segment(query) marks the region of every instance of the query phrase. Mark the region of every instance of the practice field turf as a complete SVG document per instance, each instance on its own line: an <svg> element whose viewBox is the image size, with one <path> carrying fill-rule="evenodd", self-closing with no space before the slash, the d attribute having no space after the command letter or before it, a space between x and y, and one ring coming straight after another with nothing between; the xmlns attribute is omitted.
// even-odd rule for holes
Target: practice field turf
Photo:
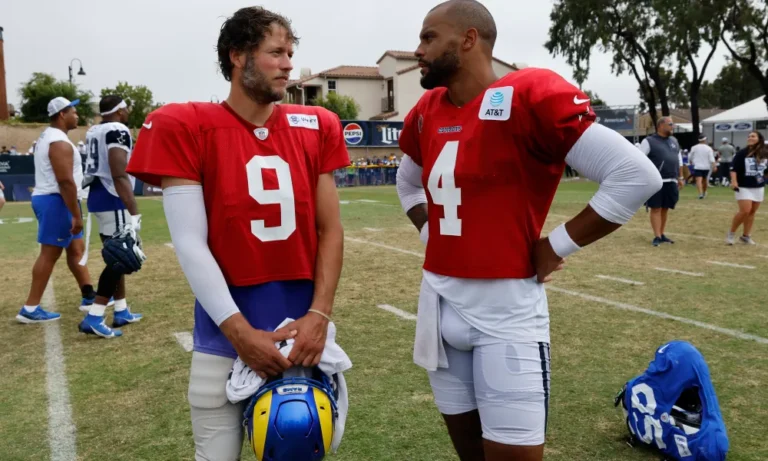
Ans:
<svg viewBox="0 0 768 461"><path fill-rule="evenodd" d="M763 390L768 382L768 339L768 314L765 283L768 272L768 208L758 211L753 237L761 246L725 246L724 237L736 207L731 191L715 187L705 200L697 200L694 187L685 188L678 209L671 213L667 234L677 242L654 248L647 213L642 209L625 228L575 255L548 286L551 320L552 386L546 460L657 460L658 454L626 445L627 429L612 399L626 380L644 371L659 345L674 338L690 341L703 353L709 365L730 438L729 460L768 460L768 397ZM146 314L142 323L125 327L122 339L104 340L77 333L79 292L63 260L56 266L50 296L63 316L57 326L21 325L13 320L27 294L36 252L36 222L25 219L34 217L29 203L8 203L0 215L0 336L0 455L1 461L64 459L50 455L75 450L77 460L193 460L193 446L186 395L190 356L173 334L191 332L193 297L175 257L159 198L145 198L138 203L143 216L141 236L149 259L142 270L128 279L128 300L134 311ZM333 458L340 461L387 460L457 460L434 403L425 372L411 362L415 321L377 306L387 305L415 315L424 249L401 209L393 187L340 189L346 240L344 266L334 311L339 342L355 363L347 375L351 408L341 449ZM562 183L544 228L545 233L581 210L597 188L593 182ZM102 268L97 231L93 229L89 268L95 282ZM57 410L68 389L72 425L60 414L49 415L49 394ZM62 368L61 358L51 352L58 332L63 352L63 375L50 372ZM74 427L74 440L66 431Z"/></svg>

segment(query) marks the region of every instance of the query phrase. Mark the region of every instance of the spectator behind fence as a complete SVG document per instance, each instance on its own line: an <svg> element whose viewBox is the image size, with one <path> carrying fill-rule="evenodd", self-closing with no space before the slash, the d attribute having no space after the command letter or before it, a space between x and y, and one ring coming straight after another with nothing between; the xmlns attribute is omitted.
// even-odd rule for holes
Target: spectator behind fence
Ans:
<svg viewBox="0 0 768 461"><path fill-rule="evenodd" d="M5 188L1 180L0 182L0 211L1 211L6 201L5 199L4 192L3 192Z"/></svg>
<svg viewBox="0 0 768 461"><path fill-rule="evenodd" d="M11 155L17 156L20 155L16 148L16 146L11 146L9 153Z"/></svg>
<svg viewBox="0 0 768 461"><path fill-rule="evenodd" d="M9 154L10 153L7 148L7 146L2 146L2 148L0 150L0 155L2 155Z"/></svg>
<svg viewBox="0 0 768 461"><path fill-rule="evenodd" d="M731 163L736 151L733 145L729 144L729 138L725 137L722 140L722 144L717 149L720 156L720 163L719 174L721 185L726 186L729 184L729 179L731 168Z"/></svg>
<svg viewBox="0 0 768 461"><path fill-rule="evenodd" d="M736 192L735 196L738 204L739 210L733 218L732 225L725 240L729 245L733 245L738 227L743 224L743 234L739 240L745 244L755 244L751 237L751 233L756 212L764 199L765 174L768 163L768 147L762 134L757 131L752 131L749 135L746 149L740 151L733 157L731 176L731 187Z"/></svg>

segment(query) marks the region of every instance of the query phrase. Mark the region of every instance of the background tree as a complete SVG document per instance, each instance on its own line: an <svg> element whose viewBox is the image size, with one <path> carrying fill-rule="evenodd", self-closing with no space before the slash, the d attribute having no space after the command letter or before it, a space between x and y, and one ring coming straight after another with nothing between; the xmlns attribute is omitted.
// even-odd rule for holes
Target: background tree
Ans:
<svg viewBox="0 0 768 461"><path fill-rule="evenodd" d="M733 0L653 0L653 7L658 15L660 29L664 31L672 50L676 50L675 54L677 66L675 83L681 86L669 87L671 96L674 90L681 107L690 109L694 135L699 136L699 95L709 63L717 48L727 13ZM682 72L687 68L690 79Z"/></svg>
<svg viewBox="0 0 768 461"><path fill-rule="evenodd" d="M608 105L605 101L601 99L597 93L589 90L585 90L584 92L590 99L590 103L593 107L606 106Z"/></svg>
<svg viewBox="0 0 768 461"><path fill-rule="evenodd" d="M115 88L105 88L101 90L100 96L103 97L109 95L118 95L129 104L131 111L129 116L128 125L131 128L138 128L145 120L147 116L155 107L153 100L153 94L147 87L142 85L134 86L130 85L126 82L119 82Z"/></svg>
<svg viewBox="0 0 768 461"><path fill-rule="evenodd" d="M556 0L550 15L552 22L549 32L549 39L545 46L553 56L562 55L574 69L574 77L579 84L583 83L589 74L590 58L593 49L611 54L613 59L611 70L615 75L632 74L638 83L642 97L654 121L658 118L656 107L658 102L664 115L669 115L669 102L667 94L667 83L663 78L665 71L672 72L672 55L665 32L659 27L659 18L652 6L655 0Z"/></svg>
<svg viewBox="0 0 768 461"><path fill-rule="evenodd" d="M768 14L765 0L731 0L733 5L726 18L724 28L721 34L721 38L734 60L740 63L743 69L753 76L760 86L767 106L768 106Z"/></svg>
<svg viewBox="0 0 768 461"><path fill-rule="evenodd" d="M82 90L75 84L70 85L67 81L57 80L50 74L35 72L27 82L23 83L19 91L21 99L22 122L48 123L50 119L47 112L48 103L55 97L62 96L70 100L80 99L80 103L77 107L80 125L85 125L94 118L94 110L91 104L93 94Z"/></svg>
<svg viewBox="0 0 768 461"><path fill-rule="evenodd" d="M337 114L341 120L353 120L357 119L360 107L352 97L344 95L341 95L335 92L329 92L329 94L324 98L320 96L312 100L310 104L323 107Z"/></svg>
<svg viewBox="0 0 768 461"><path fill-rule="evenodd" d="M729 60L727 64L721 69L717 77L711 82L707 81L703 83L699 97L700 108L717 108L728 109L752 100L764 94L759 81L737 61Z"/></svg>

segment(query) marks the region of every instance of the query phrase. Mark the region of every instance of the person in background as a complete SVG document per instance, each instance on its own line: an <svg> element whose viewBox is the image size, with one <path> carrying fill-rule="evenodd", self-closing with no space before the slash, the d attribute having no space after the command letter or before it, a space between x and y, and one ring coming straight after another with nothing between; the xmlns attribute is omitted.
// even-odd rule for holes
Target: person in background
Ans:
<svg viewBox="0 0 768 461"><path fill-rule="evenodd" d="M77 145L77 149L80 155L83 156L87 154L86 147L83 141L79 141Z"/></svg>
<svg viewBox="0 0 768 461"><path fill-rule="evenodd" d="M729 178L731 170L731 163L736 151L733 145L730 144L728 137L722 138L722 143L717 150L720 156L720 163L719 168L721 184L723 186L729 185Z"/></svg>
<svg viewBox="0 0 768 461"><path fill-rule="evenodd" d="M0 211L1 211L6 202L4 194L4 192L3 192L5 188L1 180L0 182Z"/></svg>
<svg viewBox="0 0 768 461"><path fill-rule="evenodd" d="M693 167L693 174L696 179L696 183L699 194L699 199L706 197L708 185L708 180L710 173L717 170L713 149L707 143L707 137L703 134L699 136L699 143L691 148L690 155L690 163Z"/></svg>
<svg viewBox="0 0 768 461"><path fill-rule="evenodd" d="M652 245L657 247L662 243L675 243L663 233L666 227L668 211L674 209L679 199L679 190L684 186L682 172L683 163L678 140L672 135L674 124L670 117L662 117L657 121L655 134L647 137L641 142L640 151L647 155L661 174L663 185L661 189L648 199L646 205L650 210L650 219L654 237Z"/></svg>
<svg viewBox="0 0 768 461"><path fill-rule="evenodd" d="M743 234L739 239L741 243L753 245L757 244L751 237L755 215L764 198L765 175L768 164L768 146L766 146L764 136L757 131L751 131L747 141L748 147L735 154L732 161L731 180L731 187L735 192L739 210L733 218L731 227L726 238L726 244L733 245L735 241L735 232L743 223Z"/></svg>
<svg viewBox="0 0 768 461"><path fill-rule="evenodd" d="M37 143L36 139L32 144L28 151L27 150L27 155L33 155L37 144Z"/></svg>
<svg viewBox="0 0 768 461"><path fill-rule="evenodd" d="M9 152L10 156L11 155L17 156L20 155L16 148L16 146L11 146L11 148Z"/></svg>
<svg viewBox="0 0 768 461"><path fill-rule="evenodd" d="M40 303L56 263L65 249L67 263L80 288L84 304L94 298L95 294L87 267L79 264L85 250L83 238L83 222L79 199L82 191L83 175L81 159L74 145L66 134L77 127L78 117L75 107L80 100L70 101L63 97L56 97L47 104L50 124L39 137L37 154L34 159L35 167L35 185L31 201L32 207L39 224L37 241L40 245L40 253L33 267L29 295L15 319L21 323L38 323L58 320L61 314L44 310Z"/></svg>
<svg viewBox="0 0 768 461"><path fill-rule="evenodd" d="M7 146L2 146L2 148L0 150L0 155L2 155L9 154L10 153L7 148Z"/></svg>

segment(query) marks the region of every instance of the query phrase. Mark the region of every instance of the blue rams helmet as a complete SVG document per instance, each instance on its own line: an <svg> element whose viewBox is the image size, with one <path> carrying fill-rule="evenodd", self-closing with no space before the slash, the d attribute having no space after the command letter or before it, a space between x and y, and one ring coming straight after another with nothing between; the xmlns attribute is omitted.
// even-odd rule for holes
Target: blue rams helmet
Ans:
<svg viewBox="0 0 768 461"><path fill-rule="evenodd" d="M269 381L251 398L244 415L244 423L249 441L258 461L321 461L330 450L338 412L336 400L338 396L333 380L315 367L310 378L305 377L279 378Z"/></svg>

